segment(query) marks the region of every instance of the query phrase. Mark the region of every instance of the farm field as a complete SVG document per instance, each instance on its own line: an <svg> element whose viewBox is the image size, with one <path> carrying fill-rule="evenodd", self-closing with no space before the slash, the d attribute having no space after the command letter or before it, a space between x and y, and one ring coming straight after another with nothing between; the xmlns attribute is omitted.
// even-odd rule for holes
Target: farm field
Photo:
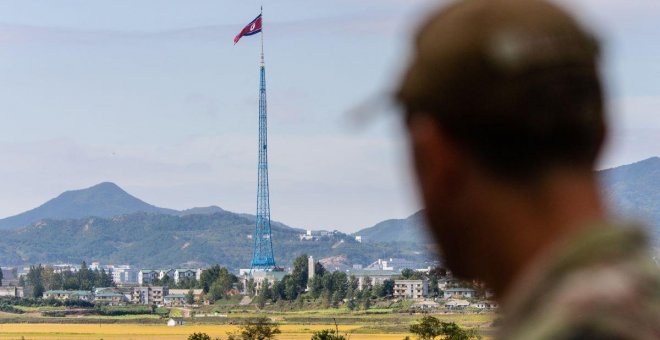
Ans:
<svg viewBox="0 0 660 340"><path fill-rule="evenodd" d="M203 332L208 334L213 338L218 337L226 340L226 333L237 330L237 326L227 325L187 325L172 327L164 325L120 324L0 324L0 339L60 339L64 340L75 339L121 339L144 340L156 339L177 340L185 339L193 332ZM281 339L309 339L314 331L330 328L334 328L334 325L281 325L279 329L283 332L276 338ZM389 334L377 333L367 334L357 333L350 336L350 340L393 339L403 339L408 333L397 333ZM340 327L340 332L350 332L359 329L363 325L348 325Z"/></svg>
<svg viewBox="0 0 660 340"><path fill-rule="evenodd" d="M181 326L169 327L165 324L168 318L155 315L134 315L104 316L83 314L52 317L42 316L40 312L55 309L50 307L28 308L22 307L26 314L15 314L0 312L0 340L9 339L45 339L49 340L62 339L131 339L136 340L159 339L178 339L185 340L191 334L197 332L207 333L213 339L227 339L227 333L238 330L238 325L258 316L265 316L278 323L282 332L276 339L310 339L313 332L324 329L334 329L336 323L341 334L348 333L351 340L387 339L401 339L412 334L407 333L409 325L422 318L423 314L397 313L387 309L373 309L368 312L337 309L312 309L304 311L284 311L264 310L260 312L241 310L228 310L225 315L209 309L193 318L184 318L185 324ZM463 327L470 328L478 328L485 340L495 332L492 326L493 320L497 318L497 313L433 313L435 317L446 322L454 322ZM180 309L174 309L169 312L180 317L184 312Z"/></svg>

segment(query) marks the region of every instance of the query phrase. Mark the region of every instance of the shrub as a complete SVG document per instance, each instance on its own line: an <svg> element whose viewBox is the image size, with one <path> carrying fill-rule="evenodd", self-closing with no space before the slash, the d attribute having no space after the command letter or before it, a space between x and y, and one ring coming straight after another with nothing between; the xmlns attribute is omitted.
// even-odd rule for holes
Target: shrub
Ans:
<svg viewBox="0 0 660 340"><path fill-rule="evenodd" d="M481 339L481 338L476 329L463 329L454 322L443 322L432 316L424 316L418 323L411 325L409 329L411 333L415 334L420 340L431 340L443 334L445 340L462 340Z"/></svg>
<svg viewBox="0 0 660 340"><path fill-rule="evenodd" d="M345 340L348 339L344 336L339 334L334 330L328 329L324 329L326 330L321 330L314 333L311 339L312 340Z"/></svg>
<svg viewBox="0 0 660 340"><path fill-rule="evenodd" d="M188 340L211 340L210 336L208 334L200 332L201 333L195 333L191 334L188 338Z"/></svg>
<svg viewBox="0 0 660 340"><path fill-rule="evenodd" d="M276 334L280 334L279 325L273 322L269 319L265 317L259 317L251 320L240 326L237 333L228 333L229 339L234 340L242 339L243 340L263 340L274 339Z"/></svg>

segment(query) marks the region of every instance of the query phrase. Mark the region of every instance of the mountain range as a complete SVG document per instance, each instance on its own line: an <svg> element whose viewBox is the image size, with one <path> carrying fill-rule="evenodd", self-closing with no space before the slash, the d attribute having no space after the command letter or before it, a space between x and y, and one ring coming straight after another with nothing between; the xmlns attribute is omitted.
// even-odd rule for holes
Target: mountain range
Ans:
<svg viewBox="0 0 660 340"><path fill-rule="evenodd" d="M39 263L78 263L84 260L96 260L106 263L128 263L142 267L187 266L204 266L220 263L234 270L248 266L251 256L255 219L255 215L234 213L215 206L188 209L180 211L157 207L132 196L114 183L105 182L85 189L68 191L32 210L0 220L0 228L4 229L0 244L0 260L2 265L15 265ZM362 243L356 241L354 236L339 232L328 232L314 241L302 241L299 236L306 232L272 220L273 243L275 255L279 265L290 265L295 257L304 253L320 258L345 258L344 264L368 264L378 258L393 257L404 257L422 262L434 260L436 255L433 251L419 251L419 246L413 242L402 242L394 249L385 244L376 242Z"/></svg>
<svg viewBox="0 0 660 340"><path fill-rule="evenodd" d="M181 211L157 207L132 196L115 184L106 182L86 189L68 191L32 210L0 220L0 229L4 229L0 244L1 265L16 265L30 263L79 262L83 260L97 260L108 263L129 263L140 266L206 265L220 263L234 269L247 266L251 254L252 237L255 215L233 213L216 206L189 209ZM298 237L304 231L276 222L272 222L275 255L281 265L289 265L298 254L307 253L319 258L326 257L347 258L346 264L367 264L378 258L401 257L422 262L436 259L437 255L423 222L423 212L419 211L407 218L387 220L349 235L341 232L327 233L316 241L303 241ZM642 219L649 227L656 245L660 244L660 158L655 157L635 163L598 172L606 199L620 215ZM360 235L363 242L357 242L354 236Z"/></svg>
<svg viewBox="0 0 660 340"><path fill-rule="evenodd" d="M38 207L20 214L6 218L0 220L0 230L12 229L34 223L43 219L74 219L92 216L97 217L110 217L140 212L155 214L175 215L180 216L196 214L209 214L225 211L216 206L189 209L181 211L157 207L147 203L129 194L117 185L110 182L104 182L89 188L64 192L57 197L50 200Z"/></svg>

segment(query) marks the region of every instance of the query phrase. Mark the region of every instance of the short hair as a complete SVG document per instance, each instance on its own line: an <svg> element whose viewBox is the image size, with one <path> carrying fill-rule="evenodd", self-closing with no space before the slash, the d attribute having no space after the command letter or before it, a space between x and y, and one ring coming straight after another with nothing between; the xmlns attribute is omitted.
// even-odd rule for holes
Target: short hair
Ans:
<svg viewBox="0 0 660 340"><path fill-rule="evenodd" d="M555 6L543 1L487 0L464 0L440 11L421 27L417 37L416 54L396 96L409 114L430 114L446 134L485 168L498 175L509 178L525 178L538 175L545 169L559 165L592 168L603 143L605 131L603 96L598 68L598 43L592 36L584 32L570 16Z"/></svg>

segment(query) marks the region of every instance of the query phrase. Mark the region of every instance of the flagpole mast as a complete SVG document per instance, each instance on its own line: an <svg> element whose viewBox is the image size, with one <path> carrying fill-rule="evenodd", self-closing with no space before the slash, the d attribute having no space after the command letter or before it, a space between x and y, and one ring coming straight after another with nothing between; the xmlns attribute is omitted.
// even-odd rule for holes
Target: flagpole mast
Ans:
<svg viewBox="0 0 660 340"><path fill-rule="evenodd" d="M263 34L264 36L263 21L263 6L261 6L261 10L260 14L262 19L261 37L261 66L265 65L264 64L264 39Z"/></svg>

